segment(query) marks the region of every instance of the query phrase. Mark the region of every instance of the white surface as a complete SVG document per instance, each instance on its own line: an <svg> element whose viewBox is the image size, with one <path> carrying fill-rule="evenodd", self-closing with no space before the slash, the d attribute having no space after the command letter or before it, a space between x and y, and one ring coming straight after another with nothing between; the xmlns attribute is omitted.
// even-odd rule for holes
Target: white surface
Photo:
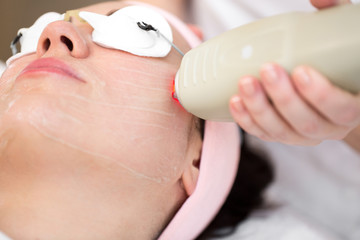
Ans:
<svg viewBox="0 0 360 240"><path fill-rule="evenodd" d="M252 138L252 145L267 151L274 165L276 173L276 178L274 182L267 191L267 201L276 204L286 206L301 214L307 219L320 225L330 233L338 235L340 239L358 240L360 231L360 156L344 143L340 141L327 141L315 147L294 147L276 143L265 143L255 138Z"/></svg>
<svg viewBox="0 0 360 240"><path fill-rule="evenodd" d="M240 225L232 235L225 238L227 240L278 240L336 240L338 238L328 233L319 226L314 223L311 223L302 216L289 208L277 208L270 210L265 210L256 212L249 217L247 221ZM213 238L212 240L220 240L224 238Z"/></svg>
<svg viewBox="0 0 360 240"><path fill-rule="evenodd" d="M195 22L200 25L201 29L204 31L204 35L206 39L216 36L226 30L228 30L264 17L288 12L299 11L313 11L316 9L310 5L309 0L293 0L291 1L285 0L222 0L193 0L195 10L192 17Z"/></svg>

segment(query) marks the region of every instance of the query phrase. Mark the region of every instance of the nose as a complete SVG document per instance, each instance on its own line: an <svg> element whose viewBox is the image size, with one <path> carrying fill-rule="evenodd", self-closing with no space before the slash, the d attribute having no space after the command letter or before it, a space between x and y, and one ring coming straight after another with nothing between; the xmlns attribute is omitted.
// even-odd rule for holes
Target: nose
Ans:
<svg viewBox="0 0 360 240"><path fill-rule="evenodd" d="M80 32L80 29L73 24L69 22L61 21L56 21L47 25L40 37L37 47L37 55L40 57L46 54L53 55L60 54L66 55L70 55L76 58L86 58L89 54L89 47L87 41L86 41L84 32Z"/></svg>

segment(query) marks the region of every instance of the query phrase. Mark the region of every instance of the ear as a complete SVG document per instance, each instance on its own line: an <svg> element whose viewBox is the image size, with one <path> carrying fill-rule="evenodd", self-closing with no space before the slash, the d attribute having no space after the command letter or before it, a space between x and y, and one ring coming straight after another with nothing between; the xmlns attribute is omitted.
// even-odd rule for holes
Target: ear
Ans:
<svg viewBox="0 0 360 240"><path fill-rule="evenodd" d="M186 157L187 166L186 167L181 178L182 184L188 196L189 196L194 192L198 180L200 163L201 154L202 146L202 141L200 136L196 138L195 142L190 143L188 151Z"/></svg>
<svg viewBox="0 0 360 240"><path fill-rule="evenodd" d="M187 25L192 32L202 40L203 40L203 33L201 29L195 25L191 24L187 24Z"/></svg>

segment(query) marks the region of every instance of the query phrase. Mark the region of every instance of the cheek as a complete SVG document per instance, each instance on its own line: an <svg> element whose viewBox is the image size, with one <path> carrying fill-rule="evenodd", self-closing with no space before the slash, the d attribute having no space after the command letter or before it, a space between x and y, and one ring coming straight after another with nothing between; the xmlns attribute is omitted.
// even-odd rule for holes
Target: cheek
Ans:
<svg viewBox="0 0 360 240"><path fill-rule="evenodd" d="M45 147L47 141L54 142L73 151L80 152L89 156L105 166L115 166L130 172L135 176L160 183L171 181L178 177L184 166L183 161L187 145L187 119L182 117L183 121L179 121L180 116L176 112L170 113L165 113L164 109L160 110L152 105L152 109L140 107L137 102L130 105L124 105L112 103L96 102L89 104L89 100L77 100L70 98L55 99L44 96L27 96L19 99L9 108L3 120L9 120L3 124L8 127L16 122L36 130L42 136L45 143L39 144Z"/></svg>
<svg viewBox="0 0 360 240"><path fill-rule="evenodd" d="M14 85L16 76L21 72L21 70L35 58L33 55L29 55L31 56L26 56L22 58L17 60L14 62L9 66L7 68L3 74L0 78L0 104L3 104L6 98L10 92Z"/></svg>
<svg viewBox="0 0 360 240"><path fill-rule="evenodd" d="M133 169L148 176L154 177L161 181L167 181L179 176L184 166L184 159L187 143L187 134L190 120L190 116L181 109L171 97L171 89L172 85L171 78L166 76L166 74L153 75L148 72L145 74L136 69L131 71L128 67L125 75L120 71L117 78L108 78L105 85L103 98L97 100L98 109L93 110L102 114L96 114L100 119L96 120L97 124L97 128L101 127L100 132L104 133L107 143L105 147L107 156L116 156L116 161L124 162ZM122 70L122 66L117 66L118 70Z"/></svg>
<svg viewBox="0 0 360 240"><path fill-rule="evenodd" d="M47 141L55 142L73 151L77 151L87 155L108 166L115 166L127 171L137 177L157 182L167 182L178 178L184 166L184 158L187 145L187 135L190 119L190 115L184 112L171 97L171 78L162 73L158 75L142 72L136 69L132 70L125 67L117 66L118 73L116 78L105 74L109 71L105 68L97 68L102 70L94 71L92 76L105 76L106 80L92 79L95 83L91 89L77 91L71 86L61 86L61 92L58 85L52 89L47 88L45 92L43 88L33 89L25 94L20 91L8 100L6 113L10 122L17 121L34 129Z"/></svg>

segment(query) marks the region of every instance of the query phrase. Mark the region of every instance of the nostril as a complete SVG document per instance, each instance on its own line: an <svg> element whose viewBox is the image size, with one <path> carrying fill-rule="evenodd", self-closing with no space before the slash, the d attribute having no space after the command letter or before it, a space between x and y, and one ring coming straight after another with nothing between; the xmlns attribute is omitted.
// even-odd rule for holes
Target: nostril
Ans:
<svg viewBox="0 0 360 240"><path fill-rule="evenodd" d="M43 46L43 48L46 52L50 47L50 45L51 43L49 38L48 38L44 41Z"/></svg>
<svg viewBox="0 0 360 240"><path fill-rule="evenodd" d="M67 47L71 52L73 49L73 44L71 40L65 36L61 36L61 42L63 42Z"/></svg>

